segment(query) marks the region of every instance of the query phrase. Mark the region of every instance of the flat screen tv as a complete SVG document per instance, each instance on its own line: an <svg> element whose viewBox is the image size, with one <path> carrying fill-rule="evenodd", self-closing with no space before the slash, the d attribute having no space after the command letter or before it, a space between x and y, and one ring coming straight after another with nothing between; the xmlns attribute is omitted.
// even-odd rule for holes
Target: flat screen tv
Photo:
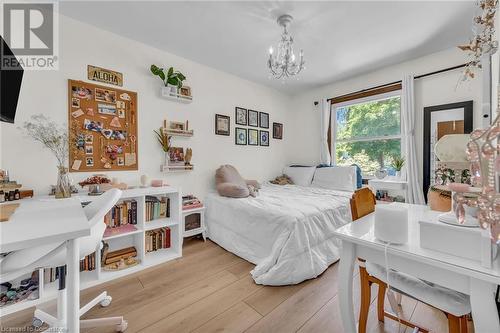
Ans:
<svg viewBox="0 0 500 333"><path fill-rule="evenodd" d="M0 62L0 121L14 123L15 117L24 71L21 65L18 65L16 69L5 69L4 67L5 61L9 61L9 64L16 63L8 60L15 56L1 35L0 37Z"/></svg>

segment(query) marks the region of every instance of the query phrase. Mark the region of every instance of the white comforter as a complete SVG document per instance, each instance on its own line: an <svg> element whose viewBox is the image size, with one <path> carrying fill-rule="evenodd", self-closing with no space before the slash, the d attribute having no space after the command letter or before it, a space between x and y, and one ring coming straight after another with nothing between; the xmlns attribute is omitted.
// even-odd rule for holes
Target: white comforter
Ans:
<svg viewBox="0 0 500 333"><path fill-rule="evenodd" d="M208 237L229 251L255 264L255 268L251 273L256 283L268 285L279 285L296 284L319 275L331 264L338 260L340 243L332 234L334 230L351 221L349 199L353 193L290 185L281 186L264 183L257 198L237 199L222 197L215 193L209 194L206 199L207 210L206 214Z"/></svg>

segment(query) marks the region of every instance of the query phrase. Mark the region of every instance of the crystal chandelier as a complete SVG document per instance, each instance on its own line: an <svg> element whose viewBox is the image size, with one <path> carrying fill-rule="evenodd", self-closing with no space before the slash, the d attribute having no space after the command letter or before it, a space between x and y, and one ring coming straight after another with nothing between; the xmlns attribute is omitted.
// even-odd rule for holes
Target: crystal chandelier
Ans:
<svg viewBox="0 0 500 333"><path fill-rule="evenodd" d="M277 19L277 23L283 28L283 33L276 52L276 54L271 46L269 52L268 66L272 75L278 79L284 78L296 75L304 68L303 50L300 50L299 58L297 59L293 50L293 37L288 33L288 28L293 19L293 17L289 15L282 15Z"/></svg>

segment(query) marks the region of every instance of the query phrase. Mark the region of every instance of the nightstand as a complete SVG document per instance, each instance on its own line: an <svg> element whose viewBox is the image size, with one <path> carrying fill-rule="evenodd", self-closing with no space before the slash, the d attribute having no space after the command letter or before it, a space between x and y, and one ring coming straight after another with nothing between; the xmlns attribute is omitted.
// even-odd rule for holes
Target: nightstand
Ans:
<svg viewBox="0 0 500 333"><path fill-rule="evenodd" d="M198 234L202 234L203 239L206 240L205 234L206 230L204 216L205 207L199 207L181 211L183 219L182 228L183 237L188 237L193 236Z"/></svg>

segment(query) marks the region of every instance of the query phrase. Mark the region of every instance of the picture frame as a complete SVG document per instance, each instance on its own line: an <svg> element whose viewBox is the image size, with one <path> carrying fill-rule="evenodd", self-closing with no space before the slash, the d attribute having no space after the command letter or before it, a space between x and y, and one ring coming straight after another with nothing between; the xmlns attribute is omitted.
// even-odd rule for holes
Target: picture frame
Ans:
<svg viewBox="0 0 500 333"><path fill-rule="evenodd" d="M247 128L235 127L235 144L238 145L247 145Z"/></svg>
<svg viewBox="0 0 500 333"><path fill-rule="evenodd" d="M259 132L259 142L260 146L269 146L269 131L265 131L261 130Z"/></svg>
<svg viewBox="0 0 500 333"><path fill-rule="evenodd" d="M284 124L280 123L273 122L273 139L277 139L282 140L283 138L283 125Z"/></svg>
<svg viewBox="0 0 500 333"><path fill-rule="evenodd" d="M188 86L182 86L179 90L179 94L182 96L191 97L191 88Z"/></svg>
<svg viewBox="0 0 500 333"><path fill-rule="evenodd" d="M172 121L170 121L169 124L169 129L172 130L180 131L184 131L186 130L185 127L186 126L184 122Z"/></svg>
<svg viewBox="0 0 500 333"><path fill-rule="evenodd" d="M215 134L218 135L229 136L230 134L230 117L225 115L215 114Z"/></svg>
<svg viewBox="0 0 500 333"><path fill-rule="evenodd" d="M255 127L259 127L259 112L257 111L252 110L248 109L248 113L247 120L248 126Z"/></svg>
<svg viewBox="0 0 500 333"><path fill-rule="evenodd" d="M241 125L246 126L247 124L247 109L239 107L235 107L235 122L237 125Z"/></svg>
<svg viewBox="0 0 500 333"><path fill-rule="evenodd" d="M260 128L264 128L268 129L269 127L269 114L264 112L259 112L259 126Z"/></svg>
<svg viewBox="0 0 500 333"><path fill-rule="evenodd" d="M168 152L169 156L169 165L173 166L180 165L184 165L184 151L183 147L171 147Z"/></svg>
<svg viewBox="0 0 500 333"><path fill-rule="evenodd" d="M247 133L248 139L248 145L254 146L258 146L259 144L259 133L257 129L248 129L248 135Z"/></svg>

